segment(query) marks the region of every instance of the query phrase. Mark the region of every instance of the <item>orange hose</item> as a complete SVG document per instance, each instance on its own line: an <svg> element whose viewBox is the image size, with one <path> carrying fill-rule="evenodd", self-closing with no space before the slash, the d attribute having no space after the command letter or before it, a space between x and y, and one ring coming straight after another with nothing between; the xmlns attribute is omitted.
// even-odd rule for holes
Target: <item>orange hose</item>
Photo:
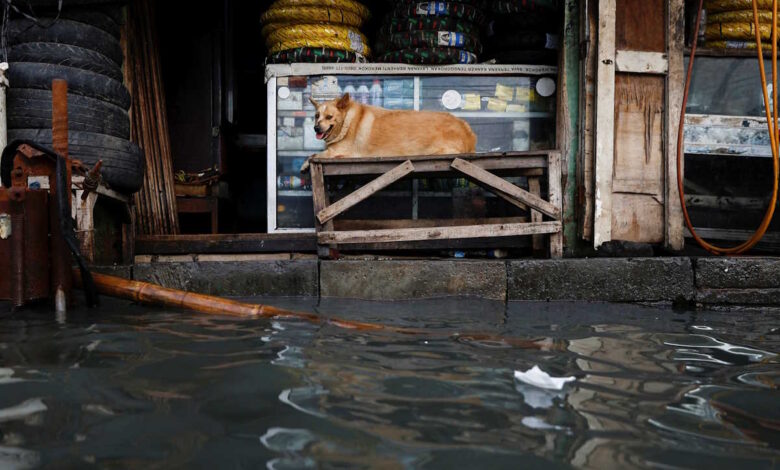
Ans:
<svg viewBox="0 0 780 470"><path fill-rule="evenodd" d="M687 72L678 132L677 165L677 180L680 199L686 226L695 240L702 248L715 255L736 255L745 253L756 245L764 236L773 218L778 195L778 176L780 172L780 149L778 149L778 125L777 54L778 0L773 0L772 43L772 71L773 93L773 109L770 110L763 56L757 0L753 0L753 10L759 66L772 154L774 176L773 181L773 190L770 204L758 229L748 240L738 246L726 248L717 246L707 242L698 235L693 226L686 206L682 170L685 116L693 70L694 61L698 40L699 29L704 0L700 0L694 30L694 37Z"/></svg>

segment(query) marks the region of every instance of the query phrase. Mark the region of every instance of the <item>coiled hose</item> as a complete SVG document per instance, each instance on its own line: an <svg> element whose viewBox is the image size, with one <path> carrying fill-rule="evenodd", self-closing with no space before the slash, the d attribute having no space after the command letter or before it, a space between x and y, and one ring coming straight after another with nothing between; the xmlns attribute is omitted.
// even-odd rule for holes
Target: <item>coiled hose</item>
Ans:
<svg viewBox="0 0 780 470"><path fill-rule="evenodd" d="M678 132L677 165L677 180L680 199L686 226L697 243L708 252L717 255L737 255L745 253L756 245L762 238L766 232L773 218L778 194L778 178L780 167L778 140L779 140L777 114L778 109L777 66L778 38L777 34L778 22L778 0L772 0L772 23L771 27L772 57L773 109L770 109L762 47L758 0L752 0L753 19L761 81L773 160L773 190L769 206L759 227L747 241L735 247L721 247L708 243L699 236L693 226L686 206L682 170L685 116L692 76L699 31L704 0L699 0L699 4L694 29L694 37L687 72ZM769 0L761 0L762 5Z"/></svg>

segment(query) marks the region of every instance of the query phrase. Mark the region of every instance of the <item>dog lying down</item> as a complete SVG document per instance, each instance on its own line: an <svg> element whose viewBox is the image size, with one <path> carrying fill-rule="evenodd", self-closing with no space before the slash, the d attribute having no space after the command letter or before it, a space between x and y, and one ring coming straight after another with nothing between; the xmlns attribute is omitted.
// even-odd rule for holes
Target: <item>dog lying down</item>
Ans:
<svg viewBox="0 0 780 470"><path fill-rule="evenodd" d="M367 105L351 100L349 94L345 94L340 99L319 103L310 98L316 110L314 128L317 138L326 142L326 150L311 157L339 158L356 157L381 157L427 155L438 155L471 153L475 151L477 138L468 123L446 112L391 110ZM301 173L309 169L309 159L301 167Z"/></svg>

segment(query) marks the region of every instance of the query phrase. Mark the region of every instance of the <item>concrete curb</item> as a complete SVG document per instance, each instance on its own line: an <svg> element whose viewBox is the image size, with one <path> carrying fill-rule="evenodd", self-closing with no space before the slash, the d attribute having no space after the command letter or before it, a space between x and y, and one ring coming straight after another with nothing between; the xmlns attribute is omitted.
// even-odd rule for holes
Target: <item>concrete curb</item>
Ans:
<svg viewBox="0 0 780 470"><path fill-rule="evenodd" d="M349 298L365 300L393 300L418 299L458 296L477 297L492 300L507 301L507 273L505 263L490 261L453 260L433 261L387 261L321 261L320 266L320 285L322 297Z"/></svg>
<svg viewBox="0 0 780 470"><path fill-rule="evenodd" d="M687 258L663 258L607 259L593 259L545 260L530 260L510 261L508 269L509 287L509 299L529 301L545 300L560 301L659 302L693 301L695 297L694 278L691 260Z"/></svg>
<svg viewBox="0 0 780 470"><path fill-rule="evenodd" d="M385 300L426 299L449 297L471 297L502 301L598 301L636 303L696 303L703 306L780 306L780 260L772 258L610 258L547 260L359 260L319 261L315 259L206 259L191 257L184 259L152 259L131 267L97 268L101 272L197 292L226 296L283 296Z"/></svg>

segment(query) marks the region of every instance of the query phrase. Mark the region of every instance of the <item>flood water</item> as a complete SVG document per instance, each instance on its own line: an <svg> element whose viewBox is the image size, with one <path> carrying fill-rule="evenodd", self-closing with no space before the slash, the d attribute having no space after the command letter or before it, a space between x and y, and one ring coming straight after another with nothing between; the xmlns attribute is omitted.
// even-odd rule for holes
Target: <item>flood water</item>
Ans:
<svg viewBox="0 0 780 470"><path fill-rule="evenodd" d="M215 469L381 468L385 469L632 468L780 469L780 314L760 311L683 313L640 306L570 303L520 303L508 305L472 300L444 300L404 303L269 301L277 305L348 318L426 329L423 335L356 331L289 320L242 320L208 317L185 312L146 309L106 298L99 314L74 313L62 324L46 312L0 313L0 468L204 468ZM561 390L546 390L515 379L515 373L537 366L554 377L575 377Z"/></svg>

